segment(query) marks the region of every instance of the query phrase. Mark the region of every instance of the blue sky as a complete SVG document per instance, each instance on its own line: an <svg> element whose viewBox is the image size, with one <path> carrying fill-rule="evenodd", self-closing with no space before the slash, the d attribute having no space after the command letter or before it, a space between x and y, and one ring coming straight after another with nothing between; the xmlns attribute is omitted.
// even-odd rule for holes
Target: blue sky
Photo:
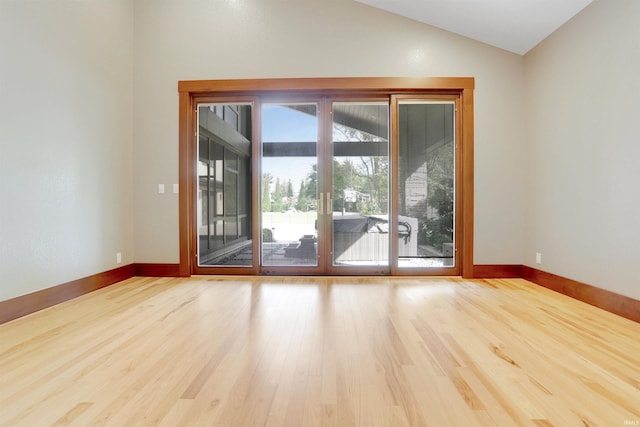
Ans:
<svg viewBox="0 0 640 427"><path fill-rule="evenodd" d="M317 117L274 104L264 104L262 108L262 140L268 142L312 142L317 141L318 125ZM276 178L280 178L281 183L285 183L291 179L295 193L299 190L300 183L307 175L318 160L314 157L265 157L262 162L262 172L271 174L274 178L274 184Z"/></svg>

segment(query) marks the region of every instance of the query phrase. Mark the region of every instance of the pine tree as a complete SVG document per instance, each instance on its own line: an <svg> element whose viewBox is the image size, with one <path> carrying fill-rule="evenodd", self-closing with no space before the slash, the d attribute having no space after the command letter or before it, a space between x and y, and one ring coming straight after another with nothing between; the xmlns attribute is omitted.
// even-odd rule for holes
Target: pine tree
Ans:
<svg viewBox="0 0 640 427"><path fill-rule="evenodd" d="M282 191L280 180L278 177L276 180L273 198L272 205L272 211L275 212L281 212L282 210L282 198L283 200Z"/></svg>
<svg viewBox="0 0 640 427"><path fill-rule="evenodd" d="M287 197L289 198L293 198L294 194L293 190L293 186L291 180L289 180L287 186Z"/></svg>
<svg viewBox="0 0 640 427"><path fill-rule="evenodd" d="M300 187L298 195L298 199L296 205L296 209L300 211L307 211L307 196L306 191L305 184L304 180L301 180Z"/></svg>
<svg viewBox="0 0 640 427"><path fill-rule="evenodd" d="M273 179L270 173L264 173L262 180L262 212L271 212L272 210L271 206L270 185Z"/></svg>

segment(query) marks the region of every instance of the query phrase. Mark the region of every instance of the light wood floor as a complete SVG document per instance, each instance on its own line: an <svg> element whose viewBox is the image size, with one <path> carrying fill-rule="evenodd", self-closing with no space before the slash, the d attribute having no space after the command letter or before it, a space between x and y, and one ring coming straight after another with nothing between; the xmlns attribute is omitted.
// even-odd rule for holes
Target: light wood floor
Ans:
<svg viewBox="0 0 640 427"><path fill-rule="evenodd" d="M640 325L521 280L490 280L379 278L242 278L194 277L190 279L135 278L0 326L0 426L242 426L530 426L611 426L640 425Z"/></svg>

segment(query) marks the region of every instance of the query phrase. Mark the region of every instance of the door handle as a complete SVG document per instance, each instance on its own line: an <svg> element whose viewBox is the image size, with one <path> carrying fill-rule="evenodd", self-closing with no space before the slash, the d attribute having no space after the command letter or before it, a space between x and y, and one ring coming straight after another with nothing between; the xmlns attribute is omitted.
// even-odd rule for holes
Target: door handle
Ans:
<svg viewBox="0 0 640 427"><path fill-rule="evenodd" d="M323 197L324 197L323 193L320 193L320 196L318 200L318 215L323 215Z"/></svg>
<svg viewBox="0 0 640 427"><path fill-rule="evenodd" d="M330 192L327 192L327 208L326 206L327 215L332 215L333 211L332 201Z"/></svg>

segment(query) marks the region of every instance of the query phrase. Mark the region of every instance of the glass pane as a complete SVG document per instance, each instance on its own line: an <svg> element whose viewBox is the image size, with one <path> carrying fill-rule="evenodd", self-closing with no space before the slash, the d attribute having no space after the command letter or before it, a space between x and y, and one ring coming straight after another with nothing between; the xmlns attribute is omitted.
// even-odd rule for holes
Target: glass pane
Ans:
<svg viewBox="0 0 640 427"><path fill-rule="evenodd" d="M199 141L198 148L198 214L197 221L199 238L198 247L198 262L200 266L253 266L253 258L251 242L251 169L251 127L245 124L251 122L251 105L241 104L215 104L198 107Z"/></svg>
<svg viewBox="0 0 640 427"><path fill-rule="evenodd" d="M236 172L238 168L238 155L233 151L229 149L225 150L224 160L224 164L225 170L232 171Z"/></svg>
<svg viewBox="0 0 640 427"><path fill-rule="evenodd" d="M455 143L454 120L454 103L399 103L399 189L399 267L446 267L455 265L454 211Z"/></svg>
<svg viewBox="0 0 640 427"><path fill-rule="evenodd" d="M333 208L332 212L333 228L333 265L389 265L389 146L388 142L389 126L389 108L387 103L368 103L342 102L333 104L333 124L332 128L333 146Z"/></svg>
<svg viewBox="0 0 640 427"><path fill-rule="evenodd" d="M262 229L262 266L317 266L317 232L316 230L318 200L317 183L317 147L318 131L317 104L265 104L262 108Z"/></svg>
<svg viewBox="0 0 640 427"><path fill-rule="evenodd" d="M238 238L237 227L238 220L237 215L237 206L236 199L238 195L237 192L237 174L232 171L225 170L224 196L225 216L225 242L230 242L234 241Z"/></svg>

